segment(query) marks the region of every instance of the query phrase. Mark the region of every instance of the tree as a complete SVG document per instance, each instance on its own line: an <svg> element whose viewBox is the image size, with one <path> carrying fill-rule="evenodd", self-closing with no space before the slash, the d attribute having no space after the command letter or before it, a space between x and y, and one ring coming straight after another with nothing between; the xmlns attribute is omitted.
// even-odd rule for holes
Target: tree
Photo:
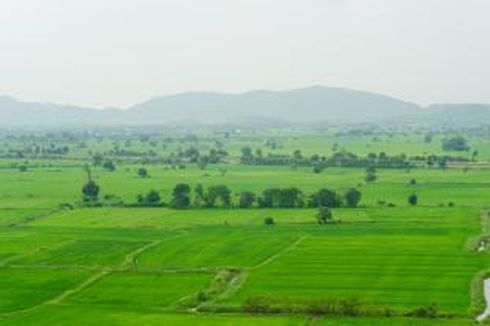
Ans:
<svg viewBox="0 0 490 326"><path fill-rule="evenodd" d="M470 148L467 143L466 139L460 136L456 136L458 137L447 138L443 140L442 147L444 151L468 151Z"/></svg>
<svg viewBox="0 0 490 326"><path fill-rule="evenodd" d="M190 205L190 186L184 183L180 183L175 186L173 191L172 194L173 199L172 197L171 205L173 208L180 209L185 209L189 207Z"/></svg>
<svg viewBox="0 0 490 326"><path fill-rule="evenodd" d="M103 156L99 153L95 153L97 154L93 155L92 159L92 163L95 167L100 166L103 162Z"/></svg>
<svg viewBox="0 0 490 326"><path fill-rule="evenodd" d="M314 164L313 168L313 172L316 173L321 173L325 168L325 166L323 164L317 163L315 164Z"/></svg>
<svg viewBox="0 0 490 326"><path fill-rule="evenodd" d="M85 200L96 201L100 190L99 184L98 186L92 179L92 176L90 168L88 165L85 165L85 170L87 174L87 180L86 184L82 187L82 193L84 197Z"/></svg>
<svg viewBox="0 0 490 326"><path fill-rule="evenodd" d="M327 207L319 207L319 209L317 215L317 220L319 224L325 224L332 220L333 217L332 214L331 210Z"/></svg>
<svg viewBox="0 0 490 326"><path fill-rule="evenodd" d="M340 196L334 191L324 188L322 188L311 196L310 201L310 206L313 207L328 207L333 208L340 207L342 203L342 200Z"/></svg>
<svg viewBox="0 0 490 326"><path fill-rule="evenodd" d="M275 223L274 219L271 217L266 217L264 220L264 224L267 225L274 225Z"/></svg>
<svg viewBox="0 0 490 326"><path fill-rule="evenodd" d="M194 189L194 204L196 207L200 207L203 203L205 201L205 197L204 188L202 185L203 184L197 184Z"/></svg>
<svg viewBox="0 0 490 326"><path fill-rule="evenodd" d="M143 195L138 195L138 202L142 204L151 205L156 205L160 202L161 198L161 197L158 191L152 190L150 190L146 195L142 196Z"/></svg>
<svg viewBox="0 0 490 326"><path fill-rule="evenodd" d="M366 173L365 180L368 184L369 183L376 181L377 178L376 173L376 169L374 165L368 165L366 168Z"/></svg>
<svg viewBox="0 0 490 326"><path fill-rule="evenodd" d="M361 192L358 190L354 188L350 188L344 195L346 203L348 207L356 207L360 201L362 196Z"/></svg>
<svg viewBox="0 0 490 326"><path fill-rule="evenodd" d="M108 160L104 162L102 167L106 170L111 172L115 170L116 168L115 162L110 160Z"/></svg>
<svg viewBox="0 0 490 326"><path fill-rule="evenodd" d="M245 147L241 149L242 156L241 157L241 162L244 164L252 164L254 158L252 149L249 147Z"/></svg>
<svg viewBox="0 0 490 326"><path fill-rule="evenodd" d="M408 203L412 206L416 206L418 202L418 198L417 195L413 194L408 197Z"/></svg>
<svg viewBox="0 0 490 326"><path fill-rule="evenodd" d="M303 206L302 193L299 189L292 187L290 188L269 188L264 190L258 200L259 206L263 208L268 207L281 207L286 208L301 207Z"/></svg>
<svg viewBox="0 0 490 326"><path fill-rule="evenodd" d="M206 205L209 207L213 207L215 206L217 201L219 201L219 205L224 206L222 207L227 207L231 206L231 191L227 186L221 185L217 185L219 186L212 186L208 188L207 194L205 199L206 201Z"/></svg>
<svg viewBox="0 0 490 326"><path fill-rule="evenodd" d="M303 158L301 151L302 150L296 149L298 150L294 150L293 155L294 160L299 161Z"/></svg>
<svg viewBox="0 0 490 326"><path fill-rule="evenodd" d="M138 171L138 176L141 178L147 178L148 176L148 172L146 168L139 168Z"/></svg>
<svg viewBox="0 0 490 326"><path fill-rule="evenodd" d="M239 195L239 207L242 208L250 208L253 204L255 201L256 197L255 193L254 193L250 191L241 191Z"/></svg>
<svg viewBox="0 0 490 326"><path fill-rule="evenodd" d="M97 198L100 190L99 184L98 186L94 181L90 180L83 186L82 191L83 194L85 199L93 201L98 199Z"/></svg>

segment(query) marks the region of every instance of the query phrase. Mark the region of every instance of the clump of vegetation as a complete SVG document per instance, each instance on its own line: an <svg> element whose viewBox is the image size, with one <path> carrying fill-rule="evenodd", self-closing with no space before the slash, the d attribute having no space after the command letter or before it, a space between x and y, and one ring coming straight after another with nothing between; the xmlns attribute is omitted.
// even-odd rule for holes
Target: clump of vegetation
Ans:
<svg viewBox="0 0 490 326"><path fill-rule="evenodd" d="M185 209L189 208L191 202L190 197L190 193L191 189L189 185L184 183L180 183L175 186L173 191L172 194L172 200L170 206L177 209Z"/></svg>
<svg viewBox="0 0 490 326"><path fill-rule="evenodd" d="M365 173L366 171L365 180L368 183L372 183L376 181L377 180L376 169L374 165L370 165L366 168Z"/></svg>
<svg viewBox="0 0 490 326"><path fill-rule="evenodd" d="M357 206L361 199L362 195L360 191L354 188L348 189L344 196L347 206L351 208L357 207Z"/></svg>
<svg viewBox="0 0 490 326"><path fill-rule="evenodd" d="M137 201L139 205L144 206L157 206L160 204L161 198L160 194L158 191L154 190L150 190L149 192L143 195L139 194L137 197Z"/></svg>
<svg viewBox="0 0 490 326"><path fill-rule="evenodd" d="M267 225L274 225L275 223L274 219L271 217L266 217L264 220L264 224Z"/></svg>
<svg viewBox="0 0 490 326"><path fill-rule="evenodd" d="M408 203L412 206L416 206L418 203L418 196L414 194L413 194L408 197Z"/></svg>
<svg viewBox="0 0 490 326"><path fill-rule="evenodd" d="M138 175L138 177L143 178L148 178L149 176L148 172L146 168L139 168L137 173Z"/></svg>
<svg viewBox="0 0 490 326"><path fill-rule="evenodd" d="M321 207L318 209L317 216L317 220L319 224L327 224L327 223L332 221L333 219L333 215L331 210L327 207Z"/></svg>
<svg viewBox="0 0 490 326"><path fill-rule="evenodd" d="M82 188L82 192L84 200L85 202L90 201L92 202L97 201L100 188L98 184L94 181L92 180L92 176L90 168L87 165L85 168L87 175L87 181L83 187Z"/></svg>
<svg viewBox="0 0 490 326"><path fill-rule="evenodd" d="M465 138L461 136L456 136L458 137L453 137L444 139L442 145L442 147L444 151L466 151L470 150L470 148Z"/></svg>

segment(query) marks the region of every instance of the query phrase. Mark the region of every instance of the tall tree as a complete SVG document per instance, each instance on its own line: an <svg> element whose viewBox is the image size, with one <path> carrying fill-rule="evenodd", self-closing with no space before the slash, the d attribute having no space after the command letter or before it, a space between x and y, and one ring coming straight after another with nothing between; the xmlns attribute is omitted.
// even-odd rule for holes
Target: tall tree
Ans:
<svg viewBox="0 0 490 326"><path fill-rule="evenodd" d="M360 201L362 196L361 192L358 190L354 188L348 189L344 196L345 200L346 203L348 207L356 207Z"/></svg>
<svg viewBox="0 0 490 326"><path fill-rule="evenodd" d="M189 207L190 205L190 190L191 190L189 185L184 183L180 183L175 186L173 191L172 194L173 199L172 197L171 205L173 208L180 209L185 209Z"/></svg>

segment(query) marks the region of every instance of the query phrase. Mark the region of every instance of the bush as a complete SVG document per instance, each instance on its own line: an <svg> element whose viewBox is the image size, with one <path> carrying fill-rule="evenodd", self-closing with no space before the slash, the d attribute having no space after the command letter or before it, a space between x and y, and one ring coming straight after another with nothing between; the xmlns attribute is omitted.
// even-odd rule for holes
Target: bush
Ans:
<svg viewBox="0 0 490 326"><path fill-rule="evenodd" d="M271 217L266 217L264 220L264 224L267 225L274 225L275 223L274 219Z"/></svg>
<svg viewBox="0 0 490 326"><path fill-rule="evenodd" d="M325 224L332 220L333 216L331 210L327 207L320 207L318 212L317 215L317 220L319 224Z"/></svg>
<svg viewBox="0 0 490 326"><path fill-rule="evenodd" d="M418 198L417 195L413 194L408 197L408 203L412 206L416 206L418 202Z"/></svg>
<svg viewBox="0 0 490 326"><path fill-rule="evenodd" d="M429 305L417 308L407 313L406 316L410 317L427 318L437 318L438 316L438 311L437 304L433 303L429 304Z"/></svg>

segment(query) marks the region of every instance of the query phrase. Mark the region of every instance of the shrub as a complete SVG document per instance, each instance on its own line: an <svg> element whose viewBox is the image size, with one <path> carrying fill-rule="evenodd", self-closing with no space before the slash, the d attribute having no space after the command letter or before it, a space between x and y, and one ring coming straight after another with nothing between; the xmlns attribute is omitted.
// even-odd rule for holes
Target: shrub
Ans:
<svg viewBox="0 0 490 326"><path fill-rule="evenodd" d="M271 217L266 217L264 220L264 224L267 225L274 225L275 223L274 219Z"/></svg>

